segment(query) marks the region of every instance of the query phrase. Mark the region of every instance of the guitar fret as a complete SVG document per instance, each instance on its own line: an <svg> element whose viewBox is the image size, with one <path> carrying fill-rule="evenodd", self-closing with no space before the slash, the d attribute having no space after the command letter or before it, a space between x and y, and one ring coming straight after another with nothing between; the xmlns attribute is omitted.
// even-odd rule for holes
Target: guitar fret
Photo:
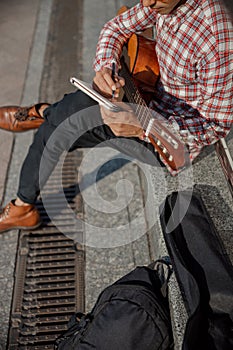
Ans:
<svg viewBox="0 0 233 350"><path fill-rule="evenodd" d="M154 120L152 117L149 122L145 132L145 136L148 137L152 128L154 121Z"/></svg>
<svg viewBox="0 0 233 350"><path fill-rule="evenodd" d="M135 90L135 87L133 83L130 83L131 87L127 86L124 87L125 91L128 96L131 96L131 98L128 98L130 103L132 103L136 104L136 107L135 112L143 128L146 129L148 122L151 119L149 118L148 117L148 108L145 104L140 95L136 90L135 93L132 93L132 88L133 86Z"/></svg>
<svg viewBox="0 0 233 350"><path fill-rule="evenodd" d="M128 98L130 103L132 103L136 104L136 107L135 112L144 130L146 129L149 123L151 118L151 114L149 111L149 109L140 95L136 90L135 93L132 93L132 88L133 86L135 90L135 87L133 83L130 83L131 87L127 86L124 87L125 91L128 96L131 96L131 98Z"/></svg>

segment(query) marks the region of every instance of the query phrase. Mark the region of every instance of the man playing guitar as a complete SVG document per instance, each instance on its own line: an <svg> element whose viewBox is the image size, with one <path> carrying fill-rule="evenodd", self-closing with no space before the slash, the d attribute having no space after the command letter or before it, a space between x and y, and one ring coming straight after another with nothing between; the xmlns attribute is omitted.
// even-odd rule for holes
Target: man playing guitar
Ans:
<svg viewBox="0 0 233 350"><path fill-rule="evenodd" d="M151 162L153 164L154 150L159 152L161 159L173 175L185 164L182 160L177 167L173 157L179 162L182 149L179 142L187 147L191 162L198 155L203 147L214 143L228 134L232 124L233 109L232 105L233 95L232 83L233 65L233 33L232 24L219 0L141 0L138 4L106 23L100 34L94 64L95 75L94 86L105 95L118 99L119 89L127 84L126 79L120 77L122 49L132 35L155 26L157 35L155 49L159 67L159 77L152 91L153 95L149 105L152 115L144 126L135 111L114 113L101 107L99 115L95 116L99 120L97 124L84 113L84 109L96 104L80 91L67 95L54 105L42 104L27 108L13 107L4 107L0 109L0 127L14 131L21 131L31 128L36 128L40 125L22 168L17 198L9 203L4 209L0 217L0 232L15 228L36 228L40 223L40 218L34 203L40 191L39 172L41 158L46 144L47 152L48 170L42 181L42 186L46 181L48 176L63 150L81 147L91 147L104 141L116 141L113 146L125 153L131 153L139 159L147 161L144 151L138 152L125 142L132 139L151 151ZM65 129L63 135L53 147L49 149L47 142L52 134L63 122L72 128L72 133L85 131L71 146L68 142L70 136L66 136ZM163 122L156 120L156 113L163 116L167 122L163 129ZM72 116L78 112L78 121L74 129ZM168 126L177 131L179 137L173 136ZM116 74L111 74L114 63Z"/></svg>

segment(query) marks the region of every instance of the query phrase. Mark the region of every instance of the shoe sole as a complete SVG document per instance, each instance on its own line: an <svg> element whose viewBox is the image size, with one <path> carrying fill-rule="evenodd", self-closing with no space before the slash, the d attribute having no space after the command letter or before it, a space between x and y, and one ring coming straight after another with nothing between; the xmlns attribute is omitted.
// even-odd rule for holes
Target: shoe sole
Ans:
<svg viewBox="0 0 233 350"><path fill-rule="evenodd" d="M41 222L34 226L29 227L21 226L10 227L10 228L4 230L0 230L0 233L7 232L13 230L33 230L39 227L40 225L41 227L42 222L41 220Z"/></svg>

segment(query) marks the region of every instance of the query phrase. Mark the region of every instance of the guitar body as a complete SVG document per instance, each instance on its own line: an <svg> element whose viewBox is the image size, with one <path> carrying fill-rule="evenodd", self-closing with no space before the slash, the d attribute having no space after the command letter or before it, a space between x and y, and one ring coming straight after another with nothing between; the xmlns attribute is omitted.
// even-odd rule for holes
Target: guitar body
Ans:
<svg viewBox="0 0 233 350"><path fill-rule="evenodd" d="M157 80L159 76L159 66L158 61L155 50L155 46L156 42L153 38L153 28L149 28L139 35L133 34L129 39L127 45L127 50L124 51L124 57L127 65L131 73L132 78L135 80L135 84L140 88L140 86L147 86L154 88ZM118 10L118 15L123 13L128 10L128 6L123 6Z"/></svg>
<svg viewBox="0 0 233 350"><path fill-rule="evenodd" d="M159 66L157 58L155 51L155 41L144 37L145 36L133 34L130 38L128 42L127 48L129 60L129 69L131 73L133 78L142 83L149 86L155 87L156 82L159 76Z"/></svg>

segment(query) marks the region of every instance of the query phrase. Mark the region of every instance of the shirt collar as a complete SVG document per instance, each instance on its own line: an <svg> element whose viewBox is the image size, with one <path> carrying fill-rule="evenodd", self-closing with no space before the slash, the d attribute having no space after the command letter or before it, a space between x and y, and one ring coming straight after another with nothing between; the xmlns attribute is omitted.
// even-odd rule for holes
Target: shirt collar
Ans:
<svg viewBox="0 0 233 350"><path fill-rule="evenodd" d="M170 14L166 15L162 15L158 14L158 18L162 18L164 23L174 32L176 32L179 28L182 23L188 18L186 17L190 17L197 7L201 7L202 1L204 0L188 0L182 5L181 5L174 11ZM149 10L153 11L152 9ZM141 0L141 4L142 2L142 0Z"/></svg>

